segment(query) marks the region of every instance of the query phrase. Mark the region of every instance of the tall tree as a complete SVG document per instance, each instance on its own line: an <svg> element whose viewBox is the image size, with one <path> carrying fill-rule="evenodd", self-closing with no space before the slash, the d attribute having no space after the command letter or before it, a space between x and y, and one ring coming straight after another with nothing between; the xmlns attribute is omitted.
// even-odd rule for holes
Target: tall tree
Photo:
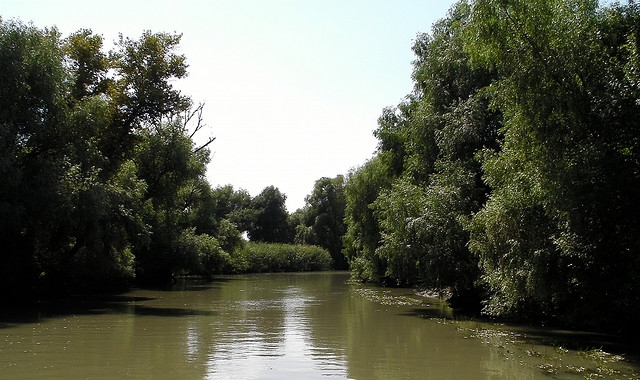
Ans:
<svg viewBox="0 0 640 380"><path fill-rule="evenodd" d="M49 246L55 243L55 236L50 232L60 218L60 211L65 209L64 201L57 197L61 177L67 166L64 159L64 154L56 143L64 143L65 93L64 83L65 73L62 60L60 35L56 29L41 30L15 21L0 20L0 150L0 174L3 179L0 185L0 239L2 268L0 274L4 296L20 295L21 290L29 291L37 281L39 260Z"/></svg>
<svg viewBox="0 0 640 380"><path fill-rule="evenodd" d="M193 227L193 215L201 202L201 194L203 187L209 186L202 183L208 160L208 151L204 150L194 153L194 144L180 119L165 123L160 123L151 129L143 129L137 132L138 143L136 149L135 160L138 164L140 178L145 180L147 186L145 214L144 220L150 227L153 237L148 246L139 246L136 255L137 275L140 282L166 282L197 259L185 257L181 244L181 237L184 230Z"/></svg>
<svg viewBox="0 0 640 380"><path fill-rule="evenodd" d="M164 266L163 259L145 261L143 249L167 236L177 236L184 249L189 248L198 257L219 251L215 243L202 236L196 245L189 234L193 229L193 209L198 203L202 190L209 187L203 176L208 154L206 145L195 148L185 125L190 113L181 118L191 104L190 99L172 88L170 81L187 75L184 57L174 53L180 38L174 35L145 32L139 40L121 39L115 50L108 55L102 52L102 38L84 29L63 40L56 29L39 29L13 21L0 20L0 88L0 173L5 180L0 186L0 260L4 262L0 275L4 297L22 297L23 290L32 295L38 290L54 291L127 285L133 277L135 252L138 270ZM160 213L176 223L150 223ZM156 157L143 154L147 149L155 149ZM168 226L182 229L164 235ZM175 217L178 206L187 216Z"/></svg>
<svg viewBox="0 0 640 380"><path fill-rule="evenodd" d="M293 228L297 228L296 242L321 246L330 252L336 269L347 269L348 265L342 251L342 238L346 231L344 221L345 199L344 192L344 177L340 175L334 178L323 177L315 182L313 192L305 198L306 205L302 212L300 223Z"/></svg>
<svg viewBox="0 0 640 380"><path fill-rule="evenodd" d="M250 240L258 242L285 243L292 241L292 234L289 228L288 219L288 213L286 209L286 196L273 186L268 186L258 195L252 199L252 208L255 213L255 218L248 230L248 235Z"/></svg>
<svg viewBox="0 0 640 380"><path fill-rule="evenodd" d="M387 164L386 185L379 187L375 198L367 207L380 235L370 247L374 250L361 258L367 263L363 275L378 278L382 277L397 284L453 290L456 297L462 297L476 292L475 281L478 275L477 259L468 249L469 233L465 229L465 221L483 205L489 188L481 181L480 165L475 154L484 147L495 147L498 143L499 115L489 109L489 103L480 90L492 82L493 74L489 69L471 67L468 54L464 50L464 28L469 19L471 6L464 1L451 8L448 17L433 25L432 34L420 34L413 47L416 57L413 74L414 90L398 107L384 109L375 134L379 138L378 159ZM350 229L358 224L352 219L348 219ZM348 198L347 210L351 207L352 198ZM371 276L369 269L378 271Z"/></svg>
<svg viewBox="0 0 640 380"><path fill-rule="evenodd" d="M504 142L499 152L485 152L483 165L486 180L493 189L490 201L473 219L471 248L480 255L485 274L484 279L492 291L487 311L494 314L517 313L529 315L560 316L565 322L599 327L632 326L626 316L637 315L640 261L638 257L640 224L634 210L638 209L640 170L638 150L640 110L637 71L639 9L636 3L599 8L596 1L507 1L477 0L475 4L466 47L476 63L497 70L501 79L489 87L494 106L504 114Z"/></svg>
<svg viewBox="0 0 640 380"><path fill-rule="evenodd" d="M375 252L381 238L378 218L374 215L373 204L383 190L389 187L392 181L390 165L388 160L389 156L382 152L358 168L351 171L347 177L345 188L345 222L347 230L343 238L343 251L353 275L357 278L368 281L379 281L386 271L386 262L379 257Z"/></svg>

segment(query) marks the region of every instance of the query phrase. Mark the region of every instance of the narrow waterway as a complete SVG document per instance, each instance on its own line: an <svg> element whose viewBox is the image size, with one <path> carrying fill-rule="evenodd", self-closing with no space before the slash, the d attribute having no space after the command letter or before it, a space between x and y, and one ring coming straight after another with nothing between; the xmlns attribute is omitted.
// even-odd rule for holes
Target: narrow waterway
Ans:
<svg viewBox="0 0 640 380"><path fill-rule="evenodd" d="M224 277L209 283L187 282L170 291L135 290L119 296L80 298L61 304L42 304L30 311L0 311L0 379L296 379L458 379L639 379L640 368L635 360L614 349L601 337L456 319L450 309L437 299L424 297L406 289L388 289L349 282L347 273L308 273L304 274L273 274Z"/></svg>

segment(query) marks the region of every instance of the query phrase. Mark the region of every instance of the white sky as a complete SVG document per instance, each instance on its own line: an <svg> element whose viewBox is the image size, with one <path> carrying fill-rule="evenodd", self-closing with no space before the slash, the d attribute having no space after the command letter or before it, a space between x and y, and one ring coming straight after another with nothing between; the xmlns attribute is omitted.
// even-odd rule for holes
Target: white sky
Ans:
<svg viewBox="0 0 640 380"><path fill-rule="evenodd" d="M377 143L372 134L383 107L397 105L411 90L412 43L418 32L429 32L433 23L445 16L453 0L360 0L324 1L288 0L185 0L179 1L105 0L0 0L0 15L4 19L17 18L41 28L56 25L64 36L83 28L92 29L94 33L103 35L106 45L117 39L118 33L136 40L144 30L183 33L180 52L186 55L190 76L174 84L197 103L205 102L204 118L209 130L201 132L201 138L216 136L207 175L212 186L231 184L236 189L246 189L254 196L271 184L287 195L287 208L291 212L303 206L305 196L311 192L316 179L344 174L371 158Z"/></svg>

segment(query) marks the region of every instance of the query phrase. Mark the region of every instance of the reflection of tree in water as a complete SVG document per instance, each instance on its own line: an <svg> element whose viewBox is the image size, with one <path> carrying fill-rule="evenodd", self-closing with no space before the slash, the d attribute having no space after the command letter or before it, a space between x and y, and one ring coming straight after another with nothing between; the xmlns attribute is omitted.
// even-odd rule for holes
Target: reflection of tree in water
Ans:
<svg viewBox="0 0 640 380"><path fill-rule="evenodd" d="M209 348L208 371L210 378L222 378L240 374L244 374L248 371L263 371L262 364L265 357L280 355L281 351L284 328L284 314L281 297L276 290L278 285L270 281L264 276L246 276L235 279L222 287L215 305L221 312L220 318L211 324L216 336L210 341L213 346Z"/></svg>
<svg viewBox="0 0 640 380"><path fill-rule="evenodd" d="M363 291L354 291L354 295L349 300L352 318L348 318L348 354L349 376L356 379L374 378L380 379L467 378L478 378L482 357L487 354L482 347L470 345L464 340L455 338L455 327L437 322L444 319L432 319L418 318L431 310L438 310L443 306L432 299L430 307L410 290L373 288L367 288ZM446 307L442 311L451 312Z"/></svg>
<svg viewBox="0 0 640 380"><path fill-rule="evenodd" d="M272 376L283 378L299 378L301 373L305 378L335 376L345 379L344 349L334 347L344 347L344 339L335 340L335 334L327 335L318 340L313 337L326 334L321 325L344 326L342 322L335 319L335 315L327 315L335 307L326 301L332 297L331 283L336 281L336 276L323 273L311 274L282 274L239 277L236 281L223 288L220 294L220 309L225 311L218 322L214 352L210 353L209 378L247 377L256 376L261 378ZM347 273L339 277L338 283L342 284L349 277Z"/></svg>
<svg viewBox="0 0 640 380"><path fill-rule="evenodd" d="M598 378L637 378L637 365L600 350L581 352L574 349L602 342L589 335L578 341L576 334L452 319L450 309L440 301L416 295L412 290L382 288L347 282L349 274L308 273L234 277L230 280L174 291L138 291L121 296L74 300L72 304L44 309L37 320L23 322L2 318L2 364L11 363L12 367L1 367L3 378L76 378L99 377L108 372L117 377L218 379L239 378L310 379L314 378L391 379L548 379L549 374L558 378L581 378L598 373Z"/></svg>
<svg viewBox="0 0 640 380"><path fill-rule="evenodd" d="M474 321L455 320L451 309L442 301L417 295L412 290L382 288L359 284L346 284L349 275L320 273L269 275L241 278L220 292L219 309L225 311L214 327L215 334L210 341L208 378L240 377L280 378L424 379L471 379L486 378L509 379L545 379L549 375L540 368L546 363L539 358L527 358L525 353L554 351L553 346L540 341L528 341L525 345L517 336L525 333L523 329L491 334L491 324ZM566 368L579 368L580 363L562 359Z"/></svg>

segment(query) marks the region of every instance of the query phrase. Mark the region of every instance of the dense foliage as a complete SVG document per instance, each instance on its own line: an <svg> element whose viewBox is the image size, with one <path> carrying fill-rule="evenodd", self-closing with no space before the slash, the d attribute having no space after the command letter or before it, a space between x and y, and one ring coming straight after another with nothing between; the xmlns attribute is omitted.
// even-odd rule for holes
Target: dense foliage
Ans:
<svg viewBox="0 0 640 380"><path fill-rule="evenodd" d="M139 40L120 38L114 50L106 54L102 50L102 38L85 29L63 39L55 29L42 30L13 21L0 23L1 86L0 103L1 151L0 228L3 295L11 297L44 289L55 291L73 288L99 288L125 286L135 275L142 281L165 281L178 271L199 269L208 256L220 252L214 238L204 236L194 245L193 216L208 185L203 177L209 156L206 144L196 147L191 137L202 126L192 118L200 107L192 108L191 100L172 87L171 82L186 75L185 57L175 53L180 35L144 33Z"/></svg>
<svg viewBox="0 0 640 380"><path fill-rule="evenodd" d="M494 68L500 75L491 88L493 105L504 114L504 141L500 150L486 153L483 163L486 181L494 189L488 204L473 218L471 248L480 255L485 271L483 278L492 292L486 310L493 313L516 313L557 315L573 323L602 325L618 323L629 326L638 318L640 289L639 222L638 216L640 175L640 90L637 34L640 23L640 9L637 4L599 9L595 1L533 2L500 5L485 1L476 3L474 16L468 33L477 43L468 47L469 54L480 64Z"/></svg>
<svg viewBox="0 0 640 380"><path fill-rule="evenodd" d="M478 258L468 250L469 233L465 228L465 222L471 214L478 211L486 199L488 188L481 179L481 166L477 152L485 148L496 148L499 143L499 114L489 108L487 97L481 90L491 83L492 72L482 67L472 67L464 50L463 29L469 17L471 7L464 3L451 10L450 17L439 22L433 27L433 35L420 35L413 48L418 58L414 64L415 90L395 109L386 109L379 120L379 126L375 133L379 140L378 155L364 166L351 173L346 186L348 232L345 238L346 251L355 274L367 280L386 280L402 285L416 285L434 288L451 288L457 296L466 296L476 291L474 283L478 275Z"/></svg>
<svg viewBox="0 0 640 380"><path fill-rule="evenodd" d="M344 191L344 177L340 175L334 178L323 177L316 181L312 193L306 197L305 207L290 216L290 223L294 230L294 242L298 244L309 244L323 247L329 251L333 260L335 269L347 269L347 262L342 252L343 248L342 241L346 228L344 221L345 200Z"/></svg>
<svg viewBox="0 0 640 380"><path fill-rule="evenodd" d="M315 271L322 271L331 269L332 265L332 258L328 251L320 247L308 245L298 245L278 243L261 243L247 242L242 249L235 252L231 259L229 272L236 273L292 272Z"/></svg>
<svg viewBox="0 0 640 380"><path fill-rule="evenodd" d="M356 276L366 280L385 280L400 284L452 290L455 299L481 299L486 314L549 320L575 326L613 331L632 328L640 311L640 223L638 218L640 179L640 63L638 59L640 8L635 2L599 7L596 1L547 0L480 0L457 3L445 18L434 25L431 34L419 35L414 44L414 91L397 107L384 110L375 133L380 142L377 157L349 174L345 190L347 231L344 251Z"/></svg>
<svg viewBox="0 0 640 380"><path fill-rule="evenodd" d="M261 242L282 243L290 242L292 239L288 221L289 216L285 206L286 196L273 186L268 186L258 195L252 199L251 207L254 211L253 217L247 231L249 238L253 241Z"/></svg>
<svg viewBox="0 0 640 380"><path fill-rule="evenodd" d="M30 299L40 294L119 289L129 286L134 280L140 285L164 285L180 274L212 275L216 273L258 270L325 269L332 260L327 252L315 247L265 247L245 244L241 234L247 231L252 240L264 242L293 242L293 232L284 203L286 197L271 185L253 199L245 190L236 191L230 186L213 189L204 177L212 138L197 146L193 137L205 127L202 118L203 105L193 106L191 99L172 87L172 82L187 75L186 57L176 53L181 35L145 32L138 40L120 37L112 51L104 53L102 36L83 29L64 39L56 29L39 29L34 26L0 19L0 178L0 286L2 297L13 300ZM275 264L262 265L271 259Z"/></svg>

